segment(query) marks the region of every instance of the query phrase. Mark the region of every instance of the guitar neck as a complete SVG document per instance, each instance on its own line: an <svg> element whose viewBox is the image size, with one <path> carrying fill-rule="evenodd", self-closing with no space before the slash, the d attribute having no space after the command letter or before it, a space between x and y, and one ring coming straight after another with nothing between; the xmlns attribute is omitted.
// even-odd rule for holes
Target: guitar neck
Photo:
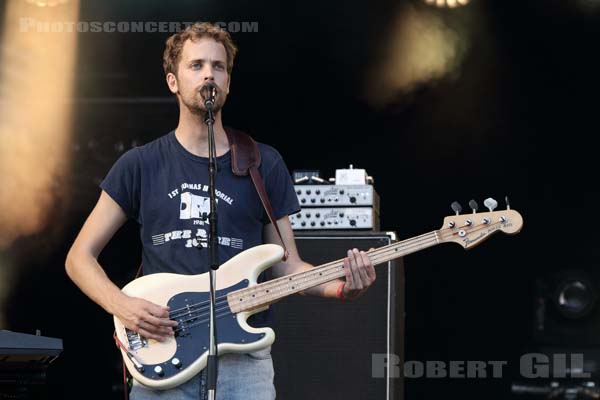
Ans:
<svg viewBox="0 0 600 400"><path fill-rule="evenodd" d="M228 293L229 302L231 309L234 313L255 309L275 302L290 295L345 276L342 258L316 267L309 270L289 275L247 288ZM433 231L422 235L372 250L367 253L375 266L436 245L440 243L439 231Z"/></svg>

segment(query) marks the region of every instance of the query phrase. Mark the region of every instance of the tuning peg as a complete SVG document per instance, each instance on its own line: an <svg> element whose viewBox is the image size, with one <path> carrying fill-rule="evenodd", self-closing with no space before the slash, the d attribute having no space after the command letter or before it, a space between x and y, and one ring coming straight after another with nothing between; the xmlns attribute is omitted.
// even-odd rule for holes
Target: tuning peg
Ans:
<svg viewBox="0 0 600 400"><path fill-rule="evenodd" d="M510 204L508 196L505 196L506 208L508 210L510 210Z"/></svg>
<svg viewBox="0 0 600 400"><path fill-rule="evenodd" d="M489 212L493 212L496 207L497 209L498 204L496 200L492 198L488 198L484 200L484 206L488 208L491 211Z"/></svg>
<svg viewBox="0 0 600 400"><path fill-rule="evenodd" d="M478 205L476 201L472 199L472 200L469 201L469 207L472 209L473 213L476 213L478 209Z"/></svg>
<svg viewBox="0 0 600 400"><path fill-rule="evenodd" d="M459 215L462 210L462 206L456 201L454 201L451 205L452 210L457 214L455 215Z"/></svg>

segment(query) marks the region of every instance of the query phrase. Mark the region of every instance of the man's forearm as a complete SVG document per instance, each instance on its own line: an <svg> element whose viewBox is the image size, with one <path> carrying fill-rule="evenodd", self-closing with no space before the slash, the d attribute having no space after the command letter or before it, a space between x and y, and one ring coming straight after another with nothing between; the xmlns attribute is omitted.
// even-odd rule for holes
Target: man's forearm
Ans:
<svg viewBox="0 0 600 400"><path fill-rule="evenodd" d="M336 280L325 283L305 290L303 294L312 296L316 296L330 298L338 298L338 291L340 284L344 282L336 278Z"/></svg>
<svg viewBox="0 0 600 400"><path fill-rule="evenodd" d="M116 306L119 301L124 295L121 291L108 277L97 261L93 256L74 253L69 252L66 262L66 270L68 275L79 288L91 299L111 314L115 314Z"/></svg>
<svg viewBox="0 0 600 400"><path fill-rule="evenodd" d="M305 295L330 298L337 298L337 292L340 285L343 281L337 279L305 290L300 292L301 295ZM283 276L291 274L310 270L314 268L314 266L306 262L293 260L295 261L278 266L278 270L284 273L280 275L276 274L276 276Z"/></svg>

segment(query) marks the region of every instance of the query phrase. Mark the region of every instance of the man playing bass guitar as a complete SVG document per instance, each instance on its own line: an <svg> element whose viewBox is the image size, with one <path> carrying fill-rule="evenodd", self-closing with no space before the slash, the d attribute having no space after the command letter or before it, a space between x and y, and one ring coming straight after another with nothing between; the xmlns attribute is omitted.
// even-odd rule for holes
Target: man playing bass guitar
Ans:
<svg viewBox="0 0 600 400"><path fill-rule="evenodd" d="M145 338L161 342L173 336L178 323L169 317L169 307L125 294L109 279L97 260L99 254L120 227L130 218L139 223L142 246L143 275L165 272L188 275L205 273L209 267L207 252L198 252L197 247L205 242L208 226L205 216L208 211L208 130L204 120L206 110L199 91L209 81L217 87L214 130L218 170L216 185L219 219L219 261L224 262L243 251L263 243L282 244L274 226L269 222L251 178L232 174L230 145L222 119L222 108L229 93L232 68L237 50L229 34L216 26L206 23L197 23L168 38L164 53L163 64L169 89L177 97L179 106L179 121L176 129L145 145L128 150L114 165L102 183L100 197L73 244L66 259L66 269L69 276L86 295L122 322L124 326ZM283 242L289 253L289 258L276 264L261 280L279 277L314 268L298 255L288 216L300 210L287 168L279 153L270 146L258 143L262 162L259 168ZM220 356L217 392L224 399L266 400L275 398L270 347L249 354L229 353ZM345 279L331 281L306 290L302 294L334 298L353 299L361 295L375 280L375 271L367 253L351 249L344 261ZM182 384L164 391L154 390L135 382L130 395L135 399L200 399L205 389L205 375L201 373ZM270 309L253 315L248 321L251 326L269 326L272 317Z"/></svg>

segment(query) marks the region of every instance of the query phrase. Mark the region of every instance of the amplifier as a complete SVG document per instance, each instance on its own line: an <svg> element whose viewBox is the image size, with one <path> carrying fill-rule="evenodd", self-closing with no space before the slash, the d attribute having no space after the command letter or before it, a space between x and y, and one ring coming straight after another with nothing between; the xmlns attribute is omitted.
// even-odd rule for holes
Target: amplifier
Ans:
<svg viewBox="0 0 600 400"><path fill-rule="evenodd" d="M372 185L295 185L296 194L302 207L310 207L315 206L324 207L343 207L370 206L374 208L379 212L379 197Z"/></svg>
<svg viewBox="0 0 600 400"><path fill-rule="evenodd" d="M355 400L402 400L404 379L394 373L395 365L402 366L404 361L404 265L401 258L376 267L377 278L372 287L359 299L345 302L309 296L290 296L273 305L275 309L273 326L277 335L272 353L276 373L274 379L278 399L293 400L304 400L313 398ZM395 242L397 236L392 232L319 232L313 233L299 232L295 235L299 253L304 260L317 265L344 257L348 249L355 247L366 250ZM386 363L382 376L373 376L374 354L383 355L398 362Z"/></svg>
<svg viewBox="0 0 600 400"><path fill-rule="evenodd" d="M291 225L293 230L316 230L329 229L357 230L362 229L379 230L379 216L377 210L372 207L321 207L317 208L302 208L301 211L289 217Z"/></svg>

